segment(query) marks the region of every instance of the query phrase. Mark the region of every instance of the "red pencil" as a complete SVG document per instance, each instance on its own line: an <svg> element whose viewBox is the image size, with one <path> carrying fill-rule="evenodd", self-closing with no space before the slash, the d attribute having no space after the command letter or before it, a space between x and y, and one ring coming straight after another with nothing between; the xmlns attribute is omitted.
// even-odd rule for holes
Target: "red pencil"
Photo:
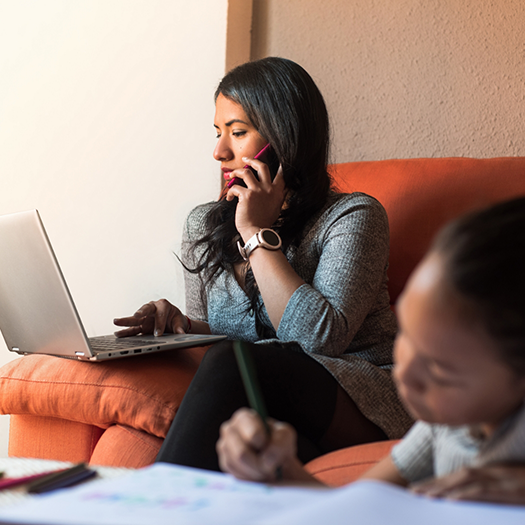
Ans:
<svg viewBox="0 0 525 525"><path fill-rule="evenodd" d="M14 478L10 478L0 479L0 490L9 488L28 483L48 475L51 474L61 472L66 469L61 469L54 471L48 471L37 474L26 476Z"/></svg>

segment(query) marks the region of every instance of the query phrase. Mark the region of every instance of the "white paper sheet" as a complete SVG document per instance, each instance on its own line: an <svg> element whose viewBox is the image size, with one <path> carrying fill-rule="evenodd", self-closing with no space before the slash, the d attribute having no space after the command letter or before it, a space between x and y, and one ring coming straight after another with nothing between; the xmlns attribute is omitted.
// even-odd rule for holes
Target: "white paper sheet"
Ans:
<svg viewBox="0 0 525 525"><path fill-rule="evenodd" d="M413 495L409 491L384 483L369 481L361 481L325 495L321 502L317 501L310 506L283 512L278 516L274 516L260 521L257 525L317 525L321 524L338 525L485 525L525 525L525 507L448 501L434 499Z"/></svg>
<svg viewBox="0 0 525 525"><path fill-rule="evenodd" d="M249 525L444 525L525 525L525 507L518 507L432 500L411 494L407 491L382 483L362 481L340 489L329 490L292 487L274 487L261 484L238 481L227 475L172 465L158 464L115 479L90 482L73 489L67 489L32 499L15 507L0 510L0 524L79 525Z"/></svg>
<svg viewBox="0 0 525 525"><path fill-rule="evenodd" d="M166 464L156 464L112 480L92 481L75 488L65 489L24 502L17 506L0 510L0 523L10 523L67 525L174 525L187 525L202 524L211 525L255 523L262 517L277 515L287 509L299 507L319 499L329 491L323 489L286 487L278 488L257 483L239 481L228 475Z"/></svg>

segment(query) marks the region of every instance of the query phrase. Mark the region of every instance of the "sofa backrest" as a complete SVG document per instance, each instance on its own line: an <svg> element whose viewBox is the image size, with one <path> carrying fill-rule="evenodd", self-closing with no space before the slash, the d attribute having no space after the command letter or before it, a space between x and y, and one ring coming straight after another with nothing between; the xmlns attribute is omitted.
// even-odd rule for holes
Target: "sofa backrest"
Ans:
<svg viewBox="0 0 525 525"><path fill-rule="evenodd" d="M463 214L518 195L525 195L525 156L487 159L451 158L412 159L354 162L333 165L330 169L335 185L340 191L350 193L356 191L364 192L378 199L386 209L390 224L390 245L389 290L392 305L396 301L410 274L427 250L435 234L446 222Z"/></svg>

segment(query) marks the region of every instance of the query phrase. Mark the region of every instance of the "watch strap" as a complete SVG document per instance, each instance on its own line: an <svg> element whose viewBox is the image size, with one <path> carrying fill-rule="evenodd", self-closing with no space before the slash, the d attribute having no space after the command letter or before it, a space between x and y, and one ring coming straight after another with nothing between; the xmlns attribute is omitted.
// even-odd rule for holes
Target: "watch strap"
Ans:
<svg viewBox="0 0 525 525"><path fill-rule="evenodd" d="M237 245L240 253L244 260L248 262L250 254L257 248L260 247L270 250L274 251L280 248L282 244L281 240L279 236L274 230L268 228L264 228L255 234L245 243L244 248L238 240ZM265 231L271 232L275 236L278 241L277 245L272 245L265 241L263 237Z"/></svg>

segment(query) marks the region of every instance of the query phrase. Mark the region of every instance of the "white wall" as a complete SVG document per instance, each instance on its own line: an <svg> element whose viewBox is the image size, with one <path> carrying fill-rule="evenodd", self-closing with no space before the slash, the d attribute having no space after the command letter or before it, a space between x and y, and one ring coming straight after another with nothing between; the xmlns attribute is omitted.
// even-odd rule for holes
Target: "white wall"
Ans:
<svg viewBox="0 0 525 525"><path fill-rule="evenodd" d="M333 162L392 158L464 156L476 157L525 156L525 2L521 0L462 0L437 2L425 0L254 0L253 18L252 58L279 55L296 60L312 74L325 96L332 119L334 136Z"/></svg>
<svg viewBox="0 0 525 525"><path fill-rule="evenodd" d="M211 154L215 143L213 93L224 72L228 0L91 0L84 2L65 0L0 0L0 214L35 208L39 209L89 336L113 331L112 318L130 314L148 300L164 297L184 306L182 271L171 251L179 249L183 219L194 205L218 197L220 180L218 170ZM7 455L7 416L1 416L0 455ZM1 340L0 365L12 358Z"/></svg>

